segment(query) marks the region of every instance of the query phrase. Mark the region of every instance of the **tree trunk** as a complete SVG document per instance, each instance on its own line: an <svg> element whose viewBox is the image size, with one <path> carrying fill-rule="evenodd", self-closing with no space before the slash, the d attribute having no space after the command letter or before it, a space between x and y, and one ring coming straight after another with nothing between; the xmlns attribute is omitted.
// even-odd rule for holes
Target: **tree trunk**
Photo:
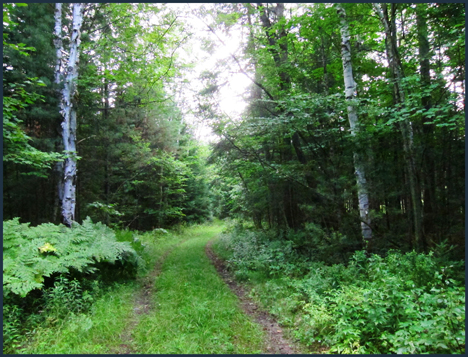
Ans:
<svg viewBox="0 0 468 357"><path fill-rule="evenodd" d="M405 152L409 182L412 205L412 213L414 228L415 245L420 249L425 247L425 243L422 236L421 203L421 196L417 179L417 173L415 164L413 138L413 130L410 122L405 119L399 121L400 130L402 134L404 151ZM376 11L384 27L386 36L386 47L387 57L392 75L394 86L395 101L400 108L405 105L405 93L402 86L402 81L403 75L402 68L396 44L395 8L395 4L392 4L392 19L389 18L387 4L375 4Z"/></svg>
<svg viewBox="0 0 468 357"><path fill-rule="evenodd" d="M427 235L433 230L434 215L436 211L435 204L435 172L433 148L434 148L434 124L430 123L430 119L423 115L422 120L422 128L424 135L425 148L424 153L424 157L425 171L424 175L425 185L423 193L424 200L423 211L423 224L425 240L427 239ZM423 90L428 89L430 82L430 48L428 38L428 32L425 14L425 4L416 4L416 13L418 40L419 55L421 86ZM431 107L431 95L426 95L421 98L421 104L427 112Z"/></svg>
<svg viewBox="0 0 468 357"><path fill-rule="evenodd" d="M67 65L64 71L64 84L61 93L60 111L63 118L62 125L62 134L64 149L68 156L64 163L62 209L62 213L64 224L70 227L75 219L76 193L76 176L77 172L76 151L76 109L74 108L72 99L76 91L76 83L78 76L78 68L79 50L82 20L83 14L83 7L81 3L73 3L72 35L71 35L69 56Z"/></svg>
<svg viewBox="0 0 468 357"><path fill-rule="evenodd" d="M346 14L342 4L336 4L338 14L341 22L341 29L342 41L341 46L343 69L345 88L345 94L347 105L348 117L351 130L351 134L355 139L357 143L356 136L360 132L357 111L356 88L356 84L353 77L351 55L351 50L349 28L346 18ZM361 230L363 239L367 242L372 238L371 220L369 214L369 202L366 178L362 155L357 150L353 154L358 196L358 203L361 221Z"/></svg>

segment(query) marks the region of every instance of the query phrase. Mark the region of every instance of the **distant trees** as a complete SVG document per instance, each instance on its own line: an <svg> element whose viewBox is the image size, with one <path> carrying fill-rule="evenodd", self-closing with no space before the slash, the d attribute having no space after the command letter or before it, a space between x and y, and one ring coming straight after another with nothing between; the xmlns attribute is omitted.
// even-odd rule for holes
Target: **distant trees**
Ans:
<svg viewBox="0 0 468 357"><path fill-rule="evenodd" d="M222 139L214 145L209 161L217 166L216 174L203 165L207 151L196 143L173 93L183 84L180 78L183 65L176 52L192 35L169 4L84 4L75 96L70 97L77 118L76 141L77 176L75 220L80 221L87 216L125 227L140 229L205 219L213 209L222 216L233 215L250 220L259 229L303 232L303 246L338 244L344 252L363 247L363 237L375 237L373 250L384 251L391 248L427 250L445 241L464 247L464 122L465 60L464 7L460 4L225 4L200 7L198 13L210 32L242 31L244 48L201 76L207 87L199 93L198 115L206 120ZM56 189L63 175L59 164L51 168L66 148L62 147L62 118L58 110L65 87L56 76L59 48L70 48L73 19L70 5L62 7L61 25L56 27L55 4L4 5L4 131L4 218L19 217L34 224L60 220L61 201ZM252 83L247 109L241 118L230 118L220 111L217 97L231 67L249 77ZM62 30L62 46L59 42L59 26ZM71 53L59 51L67 58Z"/></svg>

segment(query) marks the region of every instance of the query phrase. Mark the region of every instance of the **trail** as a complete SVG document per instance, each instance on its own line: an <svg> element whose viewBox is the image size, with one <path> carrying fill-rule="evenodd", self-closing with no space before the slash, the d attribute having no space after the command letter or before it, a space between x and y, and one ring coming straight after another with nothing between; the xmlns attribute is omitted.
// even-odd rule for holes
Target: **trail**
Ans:
<svg viewBox="0 0 468 357"><path fill-rule="evenodd" d="M190 236L185 241L168 253L155 280L153 291L150 297L154 309L148 309L145 314L139 315L139 323L133 327L131 353L146 354L198 354L263 353L263 330L247 316L238 305L238 300L219 277L204 250L205 244L222 230L222 226L204 226L195 231L189 232Z"/></svg>
<svg viewBox="0 0 468 357"><path fill-rule="evenodd" d="M229 276L220 260L215 256L210 247L213 240L221 231L221 226L202 226L195 232L188 232L189 236L183 241L169 249L163 254L152 271L146 276L142 289L135 295L133 313L121 335L122 341L119 349L113 353L124 354L202 354L233 354L259 353L266 354L286 354L299 353L292 343L283 336L281 328L268 313L261 311L246 295L244 290Z"/></svg>
<svg viewBox="0 0 468 357"><path fill-rule="evenodd" d="M149 274L142 278L140 283L142 287L137 293L134 301L133 314L127 323L126 327L120 336L122 340L118 350L115 351L116 354L134 354L138 352L135 350L134 341L132 336L132 332L139 322L141 314L148 314L154 307L154 297L156 290L154 287L154 282L161 272L162 265L168 255L176 248L185 242L188 239L186 239L176 245L169 248L160 258L156 263L154 267Z"/></svg>
<svg viewBox="0 0 468 357"><path fill-rule="evenodd" d="M97 300L88 314L74 315L55 328L45 328L31 341L29 350L35 354L53 353L68 354L96 353L101 354L289 354L299 352L283 335L281 327L266 313L261 311L246 295L244 290L236 284L226 271L223 264L211 251L211 243L224 227L219 224L190 227L184 233L165 240L147 237L145 243L150 244L153 258L153 269L136 283L118 284Z"/></svg>

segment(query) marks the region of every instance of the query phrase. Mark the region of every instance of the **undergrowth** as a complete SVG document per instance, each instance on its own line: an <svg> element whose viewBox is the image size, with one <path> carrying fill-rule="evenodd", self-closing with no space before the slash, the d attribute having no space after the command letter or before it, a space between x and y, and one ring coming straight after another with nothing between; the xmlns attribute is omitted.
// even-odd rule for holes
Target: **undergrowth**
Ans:
<svg viewBox="0 0 468 357"><path fill-rule="evenodd" d="M40 328L57 329L58 324L66 320L69 316L82 314L88 311L96 299L109 289L113 282L126 280L134 278L138 270L144 269L144 261L138 254L138 245L133 242L119 241L113 230L100 223L94 223L88 218L81 225L76 223L69 229L62 225L44 224L34 227L19 223L18 218L3 222L3 353L12 353L21 351L23 345L33 337Z"/></svg>
<svg viewBox="0 0 468 357"><path fill-rule="evenodd" d="M293 336L314 351L324 346L332 353L465 353L465 307L464 262L447 260L444 246L428 254L412 252L389 251L383 256L372 254L368 257L364 251L356 251L346 263L329 265L300 250L295 241L293 233L280 237L268 232L255 232L238 226L223 234L215 247L216 251L227 260L238 279L246 281L252 286L251 295L269 309L284 326L288 326Z"/></svg>
<svg viewBox="0 0 468 357"><path fill-rule="evenodd" d="M181 242L185 237L182 229L179 234L159 228L149 232L141 232L125 230L112 230L100 224L89 223L95 230L88 227L88 231L96 231L95 234L105 234L110 239L134 251L137 256L133 258L127 254L112 262L93 260L92 266L80 272L74 268L65 273L54 273L44 279L42 288L29 291L24 297L11 293L4 297L4 318L3 323L4 353L47 354L102 354L117 353L121 350L122 337L128 324L134 317L134 305L135 293L142 288L143 278L167 250ZM47 242L59 250L60 245L48 239ZM75 235L69 230L59 227L66 234Z"/></svg>

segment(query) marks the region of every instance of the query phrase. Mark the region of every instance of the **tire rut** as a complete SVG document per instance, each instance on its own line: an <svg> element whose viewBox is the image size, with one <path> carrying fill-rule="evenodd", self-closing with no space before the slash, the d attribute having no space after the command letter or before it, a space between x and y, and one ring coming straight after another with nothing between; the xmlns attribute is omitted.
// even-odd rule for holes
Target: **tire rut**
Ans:
<svg viewBox="0 0 468 357"><path fill-rule="evenodd" d="M266 354L298 354L302 352L298 347L283 335L283 330L273 317L271 314L259 308L259 307L247 294L243 286L236 282L231 273L227 270L225 262L218 257L213 251L211 247L214 241L215 240L210 240L205 247L206 254L210 259L215 267L219 275L232 291L239 299L241 307L246 314L253 317L255 321L262 326L266 334Z"/></svg>
<svg viewBox="0 0 468 357"><path fill-rule="evenodd" d="M140 315L149 314L154 308L154 299L152 299L153 295L157 292L154 283L156 278L161 274L162 266L168 255L175 249L187 241L189 237L169 249L159 258L151 272L147 275L139 279L142 288L140 289L135 297L133 305L133 313L120 337L122 341L118 350L111 352L117 354L138 354L133 345L133 341L132 332L140 319Z"/></svg>

